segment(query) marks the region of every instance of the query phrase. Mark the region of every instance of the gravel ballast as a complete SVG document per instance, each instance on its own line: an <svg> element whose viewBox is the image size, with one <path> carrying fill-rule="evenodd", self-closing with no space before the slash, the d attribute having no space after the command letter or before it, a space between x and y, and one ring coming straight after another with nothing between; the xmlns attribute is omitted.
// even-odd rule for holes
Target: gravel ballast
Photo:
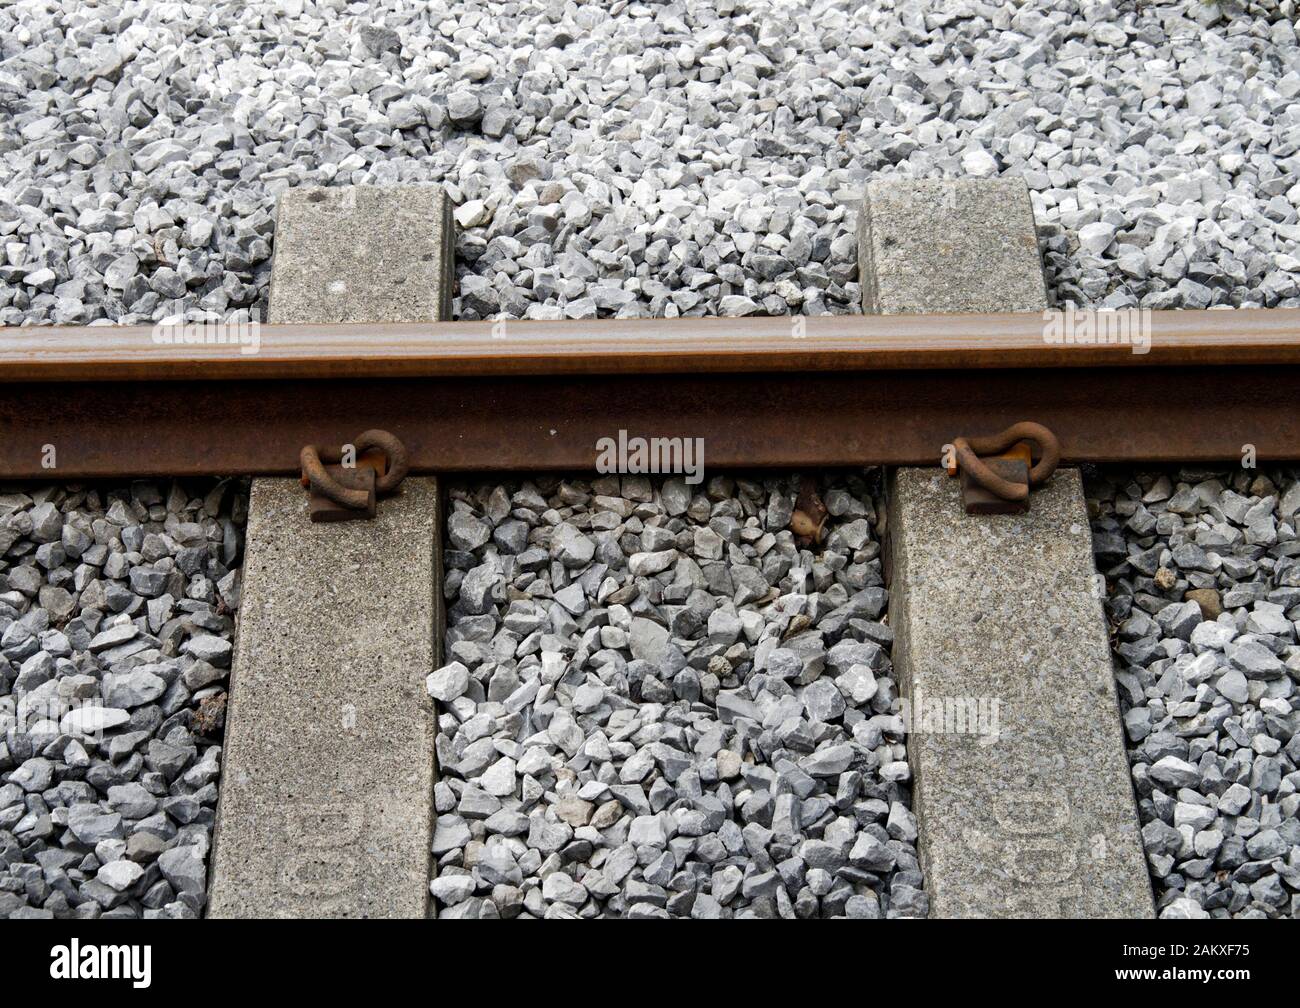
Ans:
<svg viewBox="0 0 1300 1008"><path fill-rule="evenodd" d="M820 489L830 513L824 545L801 550L789 529L796 483L771 477L758 483L719 475L694 490L681 480L609 475L595 480L545 481L450 491L447 524L447 664L429 677L428 690L440 703L434 895L444 917L922 917L928 909L917 862L902 719L889 656L892 633L880 620L886 606L872 497L862 477L837 478Z"/></svg>
<svg viewBox="0 0 1300 1008"><path fill-rule="evenodd" d="M7 5L0 10L0 322L143 322L187 313L237 314L266 306L275 195L296 184L442 183L458 207L459 318L855 312L860 304L854 228L865 181L872 176L1024 176L1034 196L1050 290L1057 304L1151 308L1294 304L1300 289L1300 58L1293 2L946 4L819 2L680 4L460 3L451 10L414 2L240 2L204 4Z"/></svg>
<svg viewBox="0 0 1300 1008"><path fill-rule="evenodd" d="M0 491L0 918L195 917L203 911L217 791L234 615L238 606L245 491L233 481L165 485L141 481L122 488L29 487Z"/></svg>
<svg viewBox="0 0 1300 1008"><path fill-rule="evenodd" d="M1300 64L1295 2L987 4L800 2L686 4L460 3L451 11L413 2L259 2L0 5L0 323L140 323L184 315L265 316L277 195L293 185L441 183L457 205L457 318L844 313L860 311L855 229L864 183L872 177L1023 176L1033 197L1049 294L1054 306L1186 308L1300 305ZM739 632L722 650L708 619L728 604L706 579L707 619L670 593L684 557L704 569L695 538L718 514L778 536L788 491L745 482L705 498L711 513L664 513L691 531L669 566L642 542L665 487L643 500L618 487L511 485L503 496L464 492L449 518L453 653L429 684L445 701L435 896L445 916L923 914L900 733L859 726L893 714L886 629L840 631L886 654L872 697L865 677L831 669L806 684L741 667L794 618L752 598L737 604L760 536L721 546ZM141 483L95 500L68 486L0 494L0 915L198 915L220 754L220 709L237 585L240 494L219 505ZM1296 480L1243 472L1127 475L1096 483L1098 565L1107 572L1121 696L1149 858L1162 916L1300 916L1296 814ZM660 646L659 622L580 578L584 564L645 585L688 662L667 682L636 663ZM765 722L794 698L839 707L818 681L850 687L827 735ZM479 707L510 702L498 640L538 638L515 658L519 709L481 719ZM845 744L856 760L836 778L781 770ZM782 595L831 594L853 561L820 587L812 564L802 586L764 579ZM771 741L749 749L744 701L758 706ZM23 743L19 717L50 709L59 717ZM544 633L511 593L542 591ZM515 832L527 802L549 828ZM127 717L73 711L79 700L100 701ZM530 748L559 761L548 772L520 761ZM568 753L579 733L609 750ZM156 600L170 593L175 607L152 627ZM514 735L532 717L545 743ZM192 542L168 526L200 525Z"/></svg>
<svg viewBox="0 0 1300 1008"><path fill-rule="evenodd" d="M1296 644L1300 617L1300 480L1294 470L1186 470L1165 473L1110 473L1093 479L1089 492L1097 559L1107 578L1107 609L1115 632L1117 681L1147 855L1161 917L1300 917L1300 645Z"/></svg>

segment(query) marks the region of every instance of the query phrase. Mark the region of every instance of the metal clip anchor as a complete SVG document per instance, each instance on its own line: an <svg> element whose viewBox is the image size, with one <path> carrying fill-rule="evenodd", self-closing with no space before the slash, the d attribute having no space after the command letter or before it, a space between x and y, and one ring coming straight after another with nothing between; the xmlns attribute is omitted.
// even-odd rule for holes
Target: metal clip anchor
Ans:
<svg viewBox="0 0 1300 1008"><path fill-rule="evenodd" d="M1059 441L1053 433L1041 424L1026 421L1015 424L996 435L973 438L957 438L952 442L953 458L949 466L949 476L960 475L963 504L967 515L1025 513L1029 508L1029 488L1045 483L1058 466L1060 459Z"/></svg>
<svg viewBox="0 0 1300 1008"><path fill-rule="evenodd" d="M384 430L372 429L362 433L352 442L356 452L356 466L347 468L341 465L342 451L328 451L312 445L304 446L300 452L301 484L310 490L309 514L312 522L325 522L369 519L375 517L377 496L393 493L408 472L408 457L405 447L396 436Z"/></svg>

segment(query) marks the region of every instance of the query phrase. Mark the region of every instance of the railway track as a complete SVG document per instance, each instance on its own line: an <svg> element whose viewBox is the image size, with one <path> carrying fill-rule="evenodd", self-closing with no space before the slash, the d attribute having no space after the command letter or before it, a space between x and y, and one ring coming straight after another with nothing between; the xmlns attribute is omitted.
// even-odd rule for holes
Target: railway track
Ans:
<svg viewBox="0 0 1300 1008"><path fill-rule="evenodd" d="M301 989L410 970L450 919L1127 918L1031 952L982 926L943 950L944 976L1030 983L1034 966L1081 984L1158 980L1224 987L1288 970L1279 935L1169 932L1164 919L1300 919L1300 0L957 2L950 0L421 4L402 0L216 0L211 4L0 3L0 921L53 918L49 927L5 929L6 994L27 979L212 994L258 959ZM214 972L183 928L79 922L206 918L329 920L306 960L281 940L246 941ZM934 974L932 945L894 934L861 972L874 995ZM407 918L407 928L340 925L339 918Z"/></svg>
<svg viewBox="0 0 1300 1008"><path fill-rule="evenodd" d="M148 661L181 684L166 736L180 746L218 703L229 722L182 777L152 783L178 807L204 793L198 828L167 834L154 871L120 867L107 846L84 914L129 914L138 902L159 915L442 916L1141 916L1288 908L1287 818L1296 812L1290 684L1297 676L1290 546L1300 491L1253 470L1300 456L1300 309L1115 313L977 310L937 284L931 312L799 318L445 322L446 291L432 283L428 323L310 322L314 292L346 264L378 289L386 278L342 245L286 241L276 258L324 264L271 323L231 334L179 326L0 328L0 480L84 481L253 476L245 557L236 577L239 542L184 559L204 577L178 630L170 562L135 575L147 535L216 539L244 500L137 488L111 495L119 522L74 488L68 526L98 528L105 556L59 579L106 601L74 635L112 682ZM1028 514L966 516L956 482L940 474L953 447L1028 420L1058 449L1064 470L1030 494ZM410 476L367 520L335 526L308 521L331 506L288 479L371 432ZM52 576L49 493L18 482L5 512L30 516L0 562L6 631L43 608ZM673 473L602 461L603 446L631 438L699 443L698 468ZM1228 762L1237 779L1200 783L1207 735L1248 736L1256 728L1259 766ZM1167 486L1146 475L1085 493L1076 465L1185 466ZM1044 298L1032 241L1018 241L1003 267ZM4 770L38 797L48 759L35 755ZM49 622L12 632L10 661L27 662ZM1216 855L1242 885L1203 892ZM951 268L975 277L998 266L968 254ZM435 199L429 256L449 248ZM1215 830L1255 822L1240 851ZM1232 709L1186 683L1224 684ZM123 720L86 743L109 753ZM118 791L110 800L143 812L149 798ZM309 197L295 212L348 213ZM63 842L81 854L92 827ZM384 299L358 294L360 316ZM25 694L41 675L22 664Z"/></svg>
<svg viewBox="0 0 1300 1008"><path fill-rule="evenodd" d="M342 444L372 426L391 430L406 444L414 473L580 471L594 466L598 441L612 429L704 438L713 467L768 467L933 464L956 436L999 430L1030 417L1057 433L1066 462L1222 462L1237 459L1248 442L1261 462L1300 456L1300 309L1131 313L1134 323L1150 325L1144 343L1053 343L1052 332L1104 333L1112 313L1086 312L544 322L524 321L259 326L255 354L221 343L181 343L160 327L37 327L0 330L0 420L7 433L0 450L0 475L40 479L44 444L59 445L59 473L69 478L291 473L304 443ZM143 405L108 427L97 419L121 401Z"/></svg>

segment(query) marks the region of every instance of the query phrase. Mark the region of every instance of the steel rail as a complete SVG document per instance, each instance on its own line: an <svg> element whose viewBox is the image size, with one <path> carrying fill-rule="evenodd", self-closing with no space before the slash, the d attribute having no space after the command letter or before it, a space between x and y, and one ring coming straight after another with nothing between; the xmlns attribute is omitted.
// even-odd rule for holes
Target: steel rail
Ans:
<svg viewBox="0 0 1300 1008"><path fill-rule="evenodd" d="M1300 364L1300 308L1197 311L820 316L532 321L260 325L253 344L199 342L204 332L179 326L0 327L0 381L200 380L689 373L987 368ZM1149 319L1149 347L1136 347L1130 342L1092 343L1049 342L1053 331L1063 334L1085 316L1097 323L1127 319L1134 327Z"/></svg>
<svg viewBox="0 0 1300 1008"><path fill-rule="evenodd" d="M296 473L303 444L342 444L362 429L389 429L408 447L412 472L591 470L601 438L702 438L706 469L938 463L944 447L958 437L991 434L1023 419L1043 423L1058 435L1064 461L1194 462L1239 461L1249 445L1258 461L1300 459L1300 310L1152 312L1150 352L1136 355L1131 345L1046 344L1042 315L850 316L805 319L777 318L540 322L479 323L376 326L262 326L258 354L243 354L233 345L156 343L146 327L0 328L0 479L63 479L164 475Z"/></svg>

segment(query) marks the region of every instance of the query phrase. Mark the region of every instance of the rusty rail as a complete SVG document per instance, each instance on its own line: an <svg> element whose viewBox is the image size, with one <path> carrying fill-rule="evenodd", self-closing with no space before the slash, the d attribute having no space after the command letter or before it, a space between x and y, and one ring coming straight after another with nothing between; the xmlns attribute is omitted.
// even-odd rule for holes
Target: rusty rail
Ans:
<svg viewBox="0 0 1300 1008"><path fill-rule="evenodd" d="M1259 461L1300 458L1300 309L1150 313L1148 353L1127 343L1082 345L1047 341L1062 316L1026 314L399 324L260 326L256 354L232 344L160 342L149 327L0 328L0 479L296 472L303 444L343 444L359 430L389 429L408 447L411 472L590 469L604 437L703 438L705 467L940 463L943 447L963 432L999 430L1028 416L1059 435L1063 461L1237 461L1248 444ZM48 469L46 445L55 446L56 467Z"/></svg>
<svg viewBox="0 0 1300 1008"><path fill-rule="evenodd" d="M867 315L543 321L519 320L409 324L260 325L255 346L181 342L183 330L146 326L0 327L0 381L198 380L687 373L968 368L1067 368L1300 364L1300 309L1150 312L1149 350L1137 353L1132 343L1078 344L1049 342L1053 328L1064 332L1062 313L1024 313L892 316ZM1089 313L1095 318L1138 317L1137 313Z"/></svg>

